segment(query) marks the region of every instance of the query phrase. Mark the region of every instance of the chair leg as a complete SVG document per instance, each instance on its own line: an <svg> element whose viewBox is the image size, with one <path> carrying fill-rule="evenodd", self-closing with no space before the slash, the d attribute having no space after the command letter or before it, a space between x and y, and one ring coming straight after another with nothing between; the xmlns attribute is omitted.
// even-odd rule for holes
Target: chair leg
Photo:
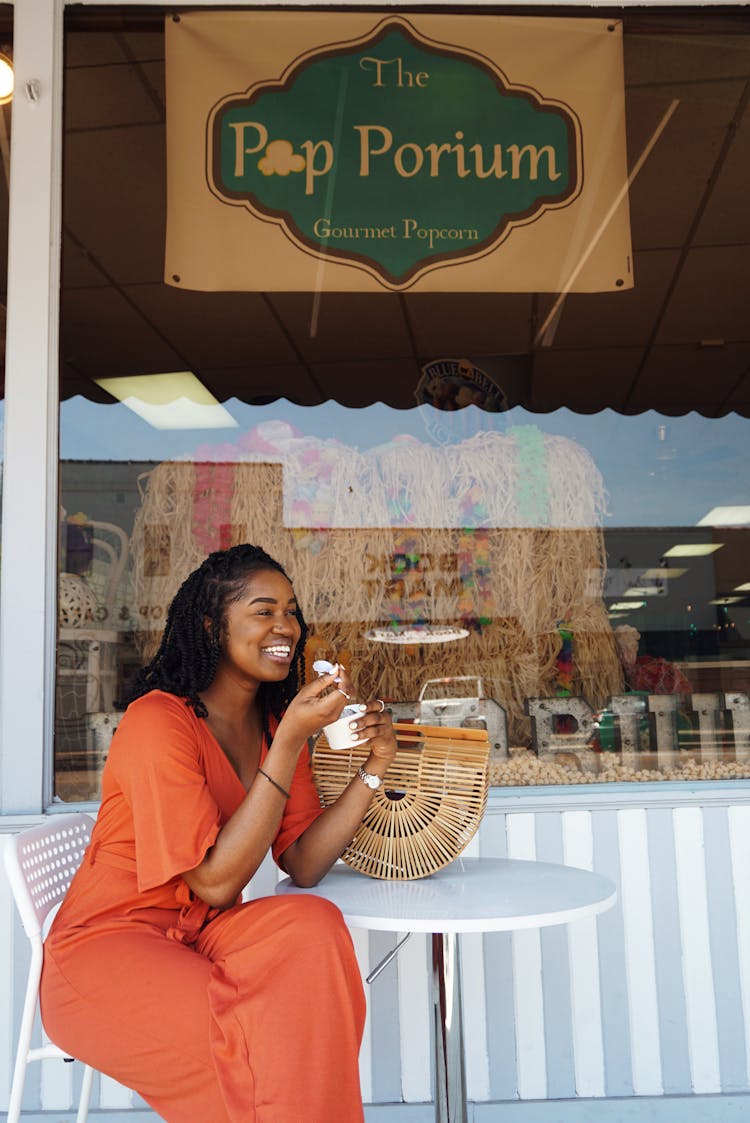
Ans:
<svg viewBox="0 0 750 1123"><path fill-rule="evenodd" d="M24 1058L23 1061L19 1052L14 1073L8 1112L7 1119L7 1123L19 1123L23 1093L25 1081L26 1065Z"/></svg>
<svg viewBox="0 0 750 1123"><path fill-rule="evenodd" d="M87 1123L94 1071L91 1066L85 1065L84 1067L78 1111L76 1118L76 1123Z"/></svg>
<svg viewBox="0 0 750 1123"><path fill-rule="evenodd" d="M20 1118L23 1094L28 1063L28 1054L32 1035L34 1019L38 998L42 961L42 948L40 943L32 947L32 956L25 996L13 1075L7 1119L7 1123L18 1123Z"/></svg>

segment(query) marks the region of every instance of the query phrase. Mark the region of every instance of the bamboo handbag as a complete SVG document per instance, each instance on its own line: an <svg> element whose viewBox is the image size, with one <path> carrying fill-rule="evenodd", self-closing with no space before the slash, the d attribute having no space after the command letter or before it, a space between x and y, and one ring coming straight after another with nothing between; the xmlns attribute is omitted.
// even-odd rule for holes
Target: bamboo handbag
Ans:
<svg viewBox="0 0 750 1123"><path fill-rule="evenodd" d="M382 786L377 792L352 842L342 854L342 860L352 868L376 879L411 880L424 877L446 866L462 852L476 832L486 806L489 778L489 738L486 730L394 723L399 748ZM370 755L367 746L335 751L329 747L323 733L314 746L312 764L314 779L323 807L333 803Z"/></svg>

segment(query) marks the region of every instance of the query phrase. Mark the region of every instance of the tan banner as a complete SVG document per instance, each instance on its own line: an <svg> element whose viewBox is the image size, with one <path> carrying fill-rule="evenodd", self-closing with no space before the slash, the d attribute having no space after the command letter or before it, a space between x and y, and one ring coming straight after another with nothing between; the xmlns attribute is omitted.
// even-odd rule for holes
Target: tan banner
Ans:
<svg viewBox="0 0 750 1123"><path fill-rule="evenodd" d="M175 286L204 291L604 291L631 288L633 283L628 205L621 25L613 20L408 14L202 11L166 19L168 204L165 280Z"/></svg>

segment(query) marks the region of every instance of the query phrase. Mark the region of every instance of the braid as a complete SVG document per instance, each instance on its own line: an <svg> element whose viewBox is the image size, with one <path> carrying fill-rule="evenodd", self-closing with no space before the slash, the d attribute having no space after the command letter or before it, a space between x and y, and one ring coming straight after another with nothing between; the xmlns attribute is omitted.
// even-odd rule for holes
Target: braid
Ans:
<svg viewBox="0 0 750 1123"><path fill-rule="evenodd" d="M208 711L198 695L213 682L221 652L221 639L226 607L241 596L247 579L251 573L270 569L287 576L282 566L258 546L242 544L223 551L214 552L183 582L169 607L165 626L158 650L152 660L138 672L128 694L119 704L123 708L132 701L156 689L184 697L197 716L206 718ZM287 677L281 682L261 683L259 693L263 730L270 745L270 716L278 720L304 681L305 669L304 651L307 629L302 613L298 608L296 614L302 632Z"/></svg>

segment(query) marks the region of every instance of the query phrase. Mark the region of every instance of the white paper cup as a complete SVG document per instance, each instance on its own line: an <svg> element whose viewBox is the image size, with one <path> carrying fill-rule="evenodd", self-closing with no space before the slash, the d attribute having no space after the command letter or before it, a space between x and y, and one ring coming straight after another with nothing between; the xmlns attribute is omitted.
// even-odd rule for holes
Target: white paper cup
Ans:
<svg viewBox="0 0 750 1123"><path fill-rule="evenodd" d="M367 707L363 705L347 705L344 709L340 718L324 727L323 731L326 736L329 746L333 750L341 750L351 748L365 743L365 739L350 727L351 722L361 715Z"/></svg>

